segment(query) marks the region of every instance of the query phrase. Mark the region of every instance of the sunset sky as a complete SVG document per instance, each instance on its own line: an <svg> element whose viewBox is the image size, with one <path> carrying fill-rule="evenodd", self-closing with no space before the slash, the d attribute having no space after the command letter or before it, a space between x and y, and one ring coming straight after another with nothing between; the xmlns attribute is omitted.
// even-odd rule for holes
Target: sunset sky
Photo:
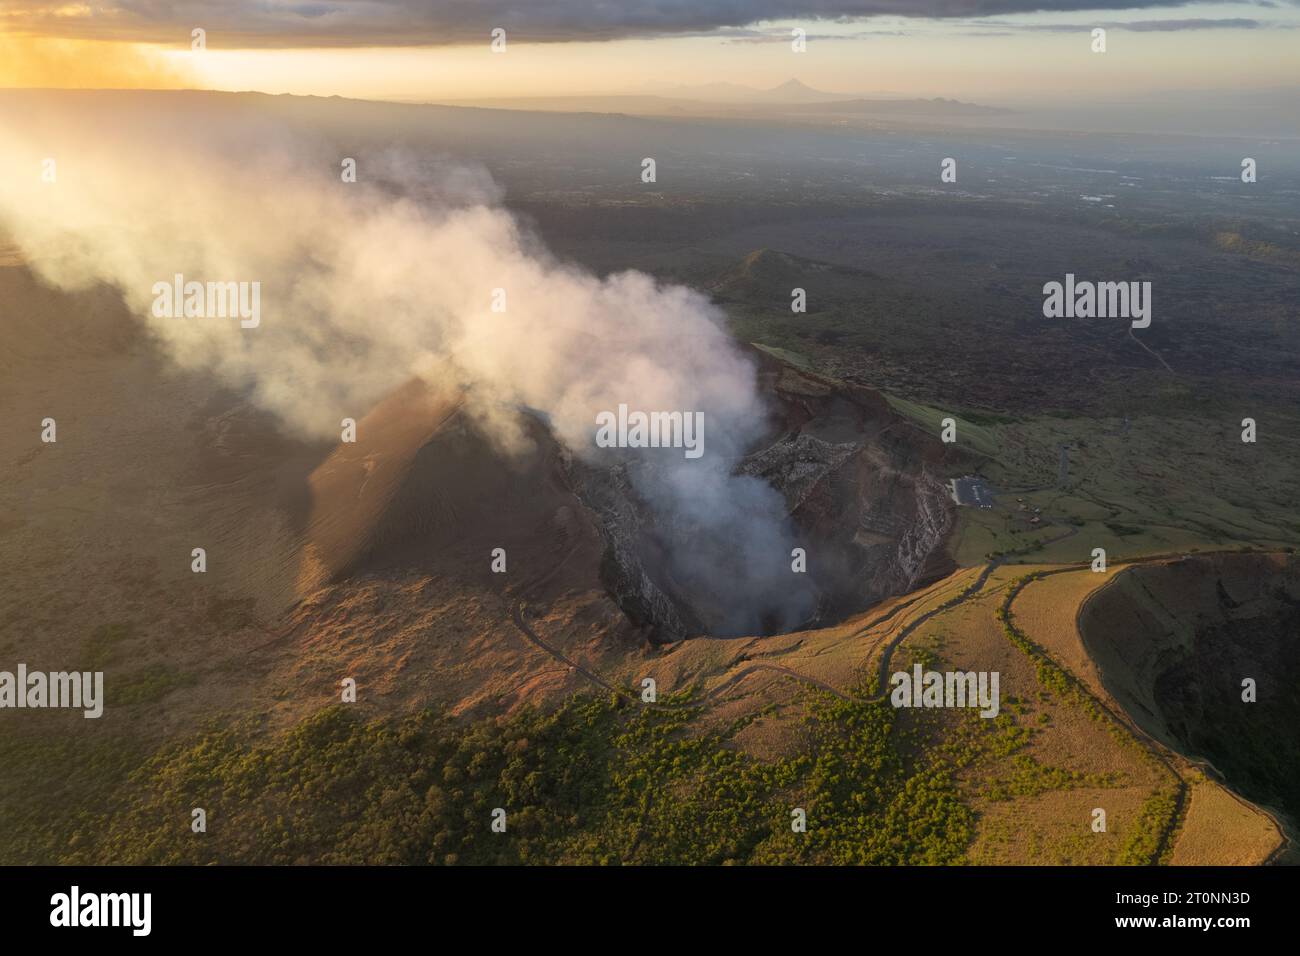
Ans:
<svg viewBox="0 0 1300 956"><path fill-rule="evenodd" d="M1300 5L1294 0L1268 2L1103 4L1057 0L622 0L345 0L192 2L145 0L91 3L8 0L0 11L0 86L193 88L418 100L565 94L669 92L673 86L725 82L764 88L794 77L826 91L999 99L1106 97L1128 99L1169 91L1278 89L1300 83ZM1107 54L1092 54L1090 31L1099 26L1109 30ZM508 32L505 54L490 52L490 32L498 25ZM794 26L808 31L807 53L793 53L789 39ZM191 30L206 30L206 50L191 50Z"/></svg>

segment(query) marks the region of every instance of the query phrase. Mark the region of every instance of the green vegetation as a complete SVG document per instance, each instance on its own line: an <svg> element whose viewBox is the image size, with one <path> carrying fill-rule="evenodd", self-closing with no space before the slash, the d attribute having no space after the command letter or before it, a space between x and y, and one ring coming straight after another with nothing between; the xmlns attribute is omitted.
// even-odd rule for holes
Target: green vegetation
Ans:
<svg viewBox="0 0 1300 956"><path fill-rule="evenodd" d="M98 732L98 721L84 721L80 714L70 717L65 714L27 712L21 726L11 721L0 727L0 827L0 865L52 863L64 858L75 845L78 831L103 825L104 797L124 785L132 771L141 765L144 755L128 740Z"/></svg>
<svg viewBox="0 0 1300 956"><path fill-rule="evenodd" d="M162 664L151 664L125 675L112 683L109 688L108 705L124 706L156 702L178 687L193 686L196 682L195 675L176 671Z"/></svg>
<svg viewBox="0 0 1300 956"><path fill-rule="evenodd" d="M118 647L131 637L130 626L120 623L103 624L83 642L81 658L78 669L91 672L105 669L115 658Z"/></svg>
<svg viewBox="0 0 1300 956"><path fill-rule="evenodd" d="M959 446L964 449L971 449L982 455L993 457L998 451L998 441L985 425L977 424L977 420L990 424L1001 421L1001 417L985 413L966 414L957 410L945 410L914 402L893 394L884 394L887 401L896 412L915 422L932 435L938 437L941 432L943 419L951 417L955 422Z"/></svg>
<svg viewBox="0 0 1300 956"><path fill-rule="evenodd" d="M763 862L816 860L839 864L938 864L958 862L973 835L974 815L961 801L952 778L954 766L939 753L909 769L891 737L899 733L896 710L885 704L867 704L828 698L813 711L810 754L795 761L812 760L806 788L809 817L809 853L790 855L798 841L783 834L780 843L786 852Z"/></svg>
<svg viewBox="0 0 1300 956"><path fill-rule="evenodd" d="M1142 865L1165 864L1172 853L1174 840L1164 840L1179 817L1179 793L1177 789L1170 788L1157 791L1144 802L1139 812L1139 819L1121 850L1116 862L1121 865Z"/></svg>
<svg viewBox="0 0 1300 956"><path fill-rule="evenodd" d="M1034 796L1046 792L1067 790L1082 787L1109 788L1123 786L1122 776L1115 774L1100 774L1072 771L1064 768L1044 766L1028 755L1019 754L1012 757L1012 772L1008 775L995 778L987 785L985 796L992 800L1009 800L1019 797Z"/></svg>
<svg viewBox="0 0 1300 956"><path fill-rule="evenodd" d="M813 369L813 365L809 359L800 353L770 345L758 343L751 343L755 347L780 359L797 368L809 370Z"/></svg>
<svg viewBox="0 0 1300 956"><path fill-rule="evenodd" d="M996 615L1008 640L1026 655L1034 665L1039 683L1049 691L1077 706L1093 720L1104 725L1119 743L1129 746L1139 746L1130 733L1111 718L1093 696L1073 674L1058 665L1045 650L1015 626L1010 607L1016 596L1032 581L1041 579L1044 575L1039 572L1014 579L1010 584L1006 597Z"/></svg>
<svg viewBox="0 0 1300 956"><path fill-rule="evenodd" d="M973 814L961 801L944 754L926 755L889 705L851 702L818 693L809 698L804 745L797 756L765 763L740 751L722 734L694 732L690 706L645 708L618 698L575 696L550 713L527 709L508 717L463 722L433 711L366 722L342 705L323 710L283 734L264 736L251 727L212 730L141 763L99 813L83 815L60 857L65 862L100 863L706 863L950 863L960 860L973 834ZM798 806L807 812L807 834L791 832L791 811ZM190 832L191 809L207 810L207 833ZM491 813L498 806L507 811L507 833L491 832Z"/></svg>
<svg viewBox="0 0 1300 956"><path fill-rule="evenodd" d="M1003 514L970 515L968 520L982 519L989 527L986 536L1005 531L1004 522L1025 538L1033 533L1021 523L1013 493L1029 508L1040 508L1045 519L1078 527L1079 536L1034 556L1045 562L1085 560L1093 547L1104 547L1111 561L1142 555L1249 544L1271 550L1294 544L1300 528L1289 505L1291 479L1300 463L1300 421L1270 407L1270 445L1262 452L1242 442L1235 421L1214 413L1198 418L1177 404L1162 415L1151 411L1129 418L1093 420L1041 416L989 427L987 437L995 447L981 471L1002 493ZM1063 484L1061 480L1061 446L1069 447Z"/></svg>
<svg viewBox="0 0 1300 956"><path fill-rule="evenodd" d="M1169 778L1168 784L1160 788L1144 802L1134 829L1121 849L1117 863L1132 865L1148 865L1166 862L1174 843L1172 836L1179 825L1187 785L1124 725L1106 710L1079 679L1056 663L1048 653L1015 625L1011 607L1018 594L1031 583L1045 576L1042 571L1012 580L997 616L1008 639L1029 658L1035 667L1038 680L1046 689L1080 708L1093 720L1103 725L1117 742L1137 752L1152 770Z"/></svg>

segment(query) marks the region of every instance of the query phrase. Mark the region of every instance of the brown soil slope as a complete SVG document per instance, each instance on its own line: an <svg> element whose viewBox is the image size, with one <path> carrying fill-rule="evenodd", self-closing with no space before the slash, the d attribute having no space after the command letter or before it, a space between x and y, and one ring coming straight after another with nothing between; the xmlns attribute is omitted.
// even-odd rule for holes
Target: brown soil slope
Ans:
<svg viewBox="0 0 1300 956"><path fill-rule="evenodd" d="M15 425L0 444L5 481L0 564L12 586L0 609L11 651L50 668L73 666L102 634L116 635L108 680L116 685L138 669L168 673L185 694L167 694L171 723L238 702L336 699L338 679L360 669L413 693L412 702L440 699L456 706L547 689L568 691L588 685L573 663L623 660L631 647L705 632L709 614L689 587L663 577L652 560L660 530L644 506L602 470L575 460L535 417L520 413L533 450L508 456L486 439L452 387L407 383L358 422L357 442L330 447L285 436L270 417L207 376L173 368L109 287L71 294L48 288L19 264L0 268L0 293L8 342L0 393ZM763 353L752 353L771 414L769 434L737 468L777 487L810 554L808 580L819 596L816 624L829 624L937 578L950 568L942 547L952 523L941 443L896 416L877 393L798 371ZM520 603L555 625L547 629L570 662L526 641L511 619ZM189 570L191 548L205 547L209 567L203 576ZM59 443L40 443L40 421L57 418ZM494 548L507 552L507 573L490 570ZM396 670L420 680L395 682Z"/></svg>

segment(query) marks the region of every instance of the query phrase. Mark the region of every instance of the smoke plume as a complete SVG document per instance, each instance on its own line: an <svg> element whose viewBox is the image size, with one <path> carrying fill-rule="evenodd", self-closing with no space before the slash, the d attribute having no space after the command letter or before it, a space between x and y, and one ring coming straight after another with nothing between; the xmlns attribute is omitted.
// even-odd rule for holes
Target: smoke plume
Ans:
<svg viewBox="0 0 1300 956"><path fill-rule="evenodd" d="M125 302L182 367L214 371L301 434L336 438L341 417L362 418L370 406L412 376L456 376L467 389L471 408L504 449L517 448L522 438L509 407L543 411L556 435L576 454L599 465L608 452L594 445L596 414L626 404L635 409L704 412L704 457L687 461L679 449L646 449L654 464L632 471L638 490L683 546L675 573L718 577L714 586L730 609L726 629L744 632L775 616L789 626L809 612L806 602L787 607L790 542L782 498L762 482L730 474L735 462L762 432L764 417L751 363L736 350L706 298L633 271L600 278L550 256L502 206L502 192L486 172L425 155L368 153L358 161L357 183L344 183L338 149L311 136L219 111L160 115L55 110L19 117L0 115L0 223L43 279L68 289L103 281L120 289ZM256 328L242 328L238 319L153 317L154 285L180 274L189 282L260 282L261 320ZM491 310L498 289L503 291L506 311ZM41 180L53 159L54 182Z"/></svg>

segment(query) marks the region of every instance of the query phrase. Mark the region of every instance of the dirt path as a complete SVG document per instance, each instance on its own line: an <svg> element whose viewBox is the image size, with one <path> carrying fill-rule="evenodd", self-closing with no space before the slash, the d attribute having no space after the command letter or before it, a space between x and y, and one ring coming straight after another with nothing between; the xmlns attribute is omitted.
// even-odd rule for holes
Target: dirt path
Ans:
<svg viewBox="0 0 1300 956"><path fill-rule="evenodd" d="M1177 375L1177 374L1164 358L1144 343L1134 335L1131 326L1128 332L1128 337L1158 361L1166 370L1172 374Z"/></svg>
<svg viewBox="0 0 1300 956"><path fill-rule="evenodd" d="M1072 526L1060 535L1036 544L1031 548L997 557L987 563L976 580L959 595L929 611L912 621L886 644L878 666L877 693L867 700L872 703L882 701L888 697L887 687L890 662L894 651L912 632L932 618L957 607L981 592L989 577L1010 558L1031 553L1078 534L1078 529ZM1070 568L1077 569L1077 565Z"/></svg>
<svg viewBox="0 0 1300 956"><path fill-rule="evenodd" d="M1041 549L1076 534L1079 529L1071 527L1063 534L1024 550L995 558L986 564L975 581L958 595L911 621L888 641L884 649L878 666L877 693L863 699L848 694L828 683L779 664L763 662L752 663L743 670L724 679L722 683L706 692L700 700L688 704L660 703L653 706L674 708L699 706L712 700L752 672L764 670L780 673L832 694L842 700L858 700L865 703L879 703L887 698L888 669L893 652L910 634L927 621L960 605L981 591L992 573L1009 558ZM561 663L600 687L635 702L642 703L640 696L632 689L619 686L596 671L577 662L540 636L526 621L527 595L544 584L560 571L576 550L576 545L555 565L521 588L518 598L511 603L510 614L512 622L528 641ZM851 640L862 637L929 595L928 590L892 607L890 611L860 628L846 639Z"/></svg>

